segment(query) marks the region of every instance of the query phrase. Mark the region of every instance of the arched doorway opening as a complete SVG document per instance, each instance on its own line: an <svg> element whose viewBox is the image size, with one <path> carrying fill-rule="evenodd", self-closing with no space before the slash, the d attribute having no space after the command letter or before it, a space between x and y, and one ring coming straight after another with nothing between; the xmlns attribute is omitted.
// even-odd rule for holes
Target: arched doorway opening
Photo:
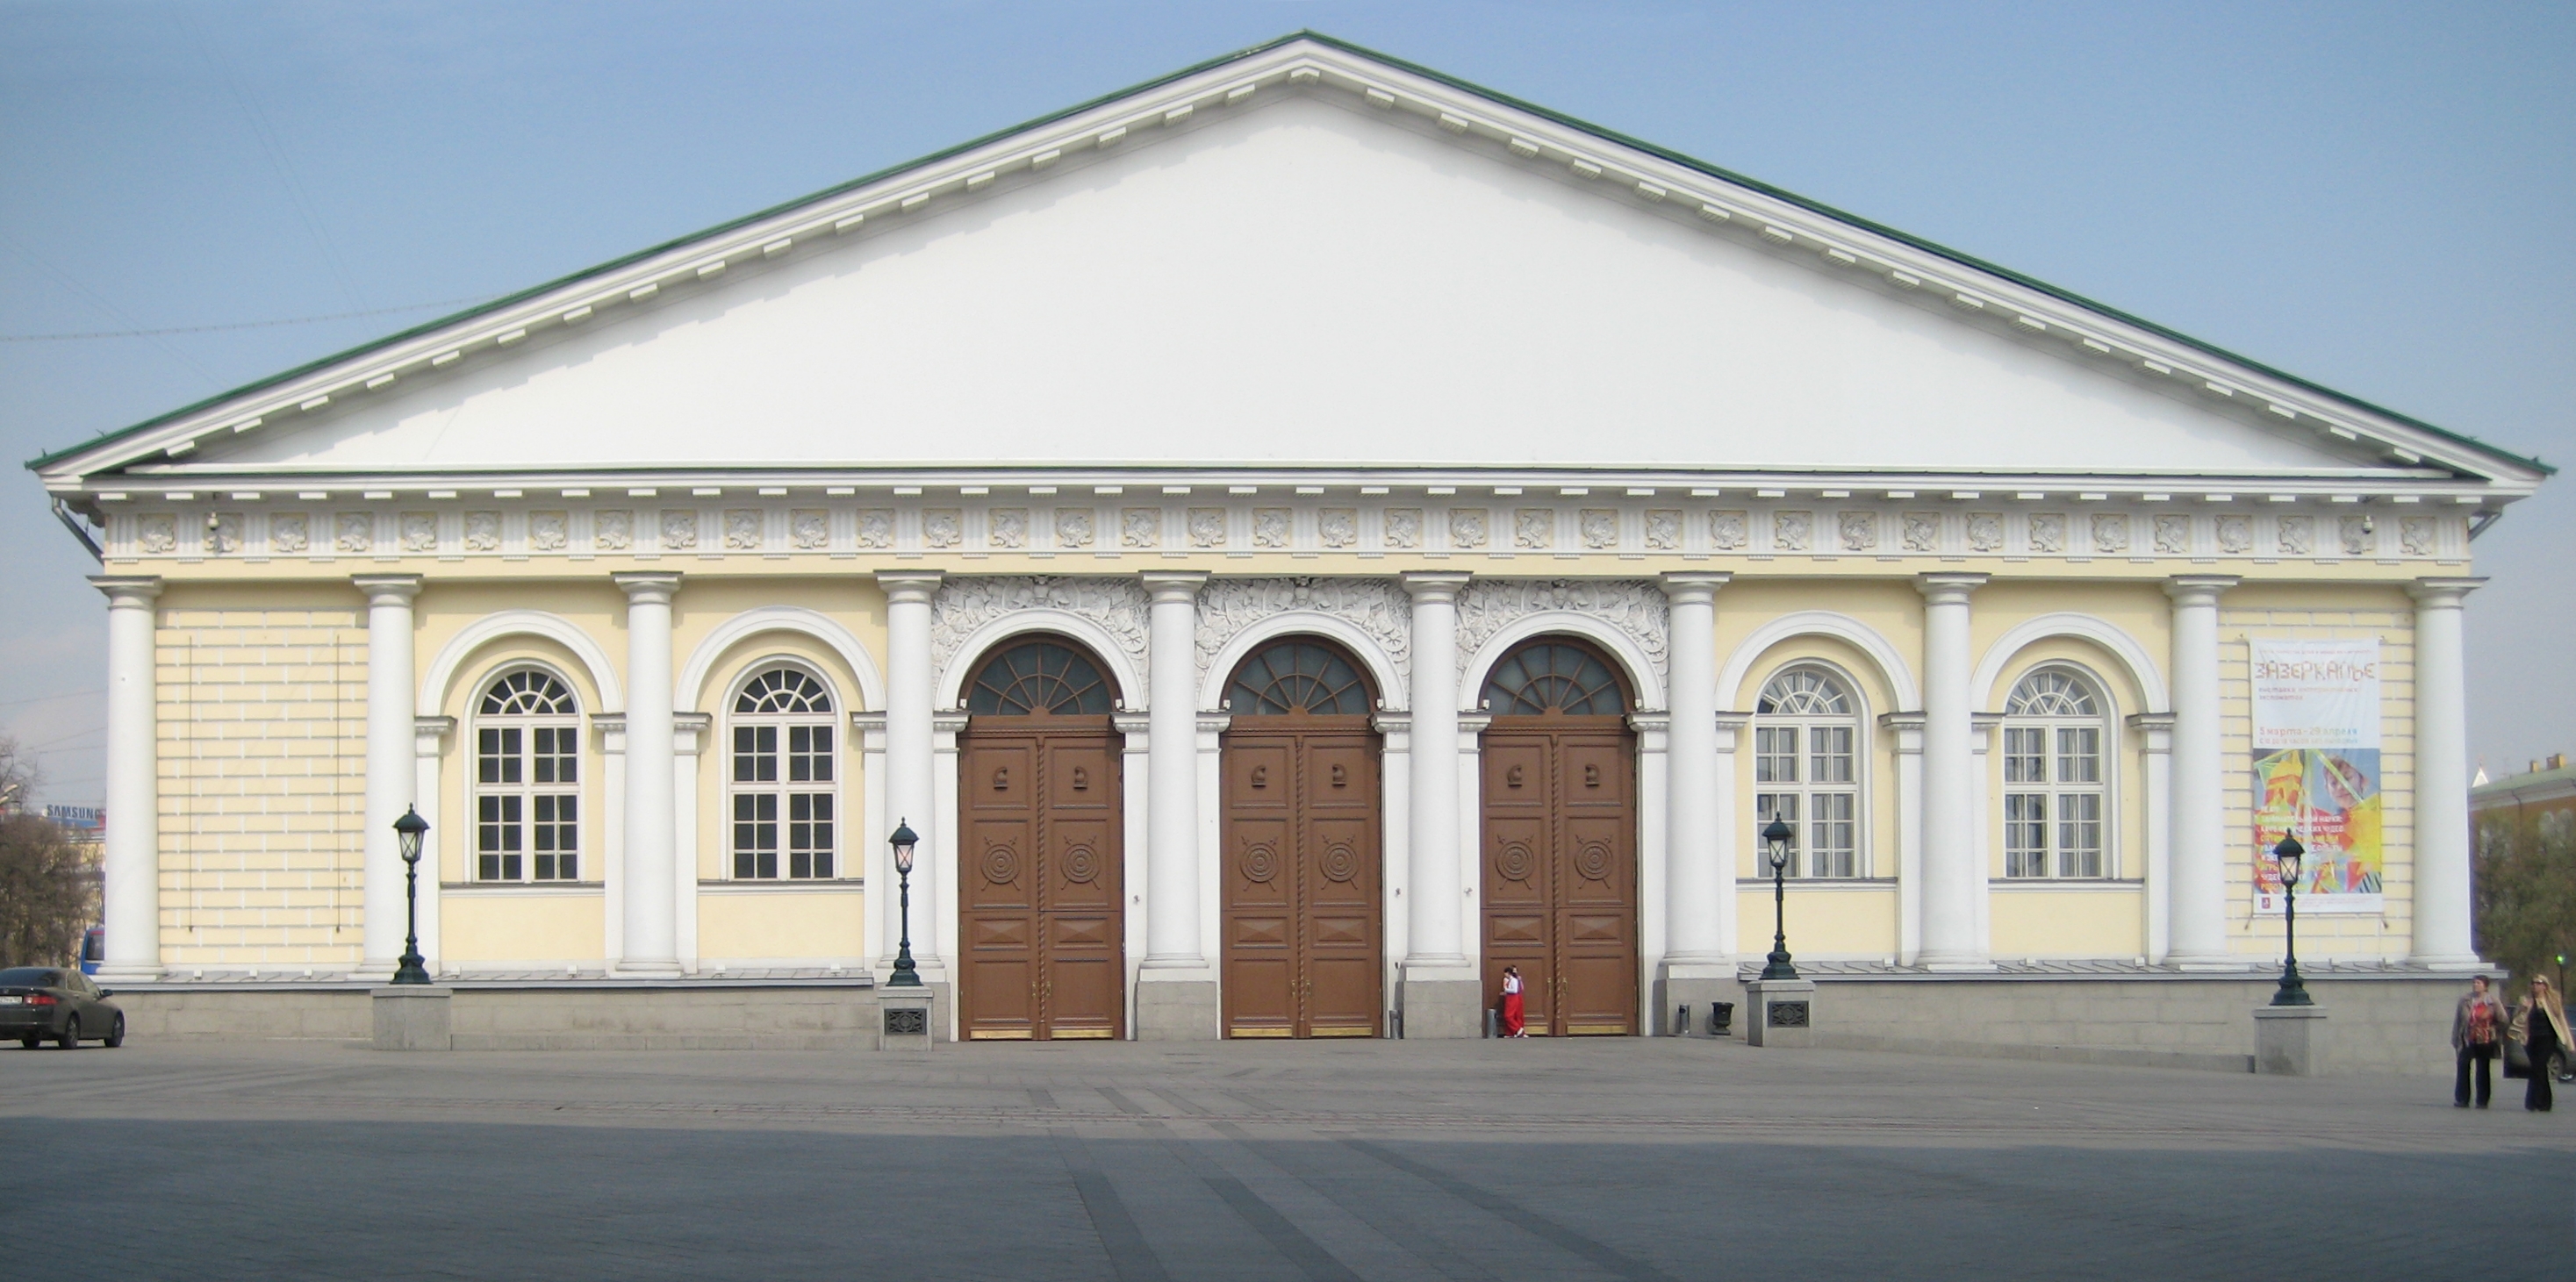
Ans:
<svg viewBox="0 0 2576 1282"><path fill-rule="evenodd" d="M1540 637L1513 649L1494 665L1479 703L1493 718L1482 739L1482 965L1487 993L1500 992L1504 966L1517 966L1523 979L1527 1031L1533 1035L1624 1035L1639 1031L1637 811L1634 733L1625 719L1632 701L1615 665L1589 644L1562 637Z"/></svg>
<svg viewBox="0 0 2576 1282"><path fill-rule="evenodd" d="M1224 1027L1229 1037L1375 1037L1381 1022L1381 739L1369 721L1376 700L1358 664L1328 642L1297 636L1278 640L1246 657L1226 689L1225 708L1233 717L1222 744L1223 956Z"/></svg>
<svg viewBox="0 0 2576 1282"><path fill-rule="evenodd" d="M1096 658L1075 643L1052 636L1011 640L987 658L966 689L967 726L960 738L959 810L962 824L960 1026L967 1039L1115 1039L1124 1037L1123 862L1121 745L1111 719L1116 697Z"/></svg>

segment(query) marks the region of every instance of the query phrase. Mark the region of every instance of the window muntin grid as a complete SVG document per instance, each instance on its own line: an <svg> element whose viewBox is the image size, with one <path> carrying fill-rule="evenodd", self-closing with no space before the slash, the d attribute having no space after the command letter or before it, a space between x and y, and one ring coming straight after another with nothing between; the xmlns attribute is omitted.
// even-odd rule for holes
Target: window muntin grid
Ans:
<svg viewBox="0 0 2576 1282"><path fill-rule="evenodd" d="M2110 876L2106 826L2105 720L2102 701L2089 681L2059 669L2041 669L2026 676L2011 692L2005 709L2003 826L2008 879L2093 878Z"/></svg>
<svg viewBox="0 0 2576 1282"><path fill-rule="evenodd" d="M1775 675L1760 692L1753 726L1757 829L1778 817L1796 833L1787 876L1848 879L1864 874L1858 857L1860 820L1858 762L1861 749L1857 701L1839 676L1811 668L1792 668Z"/></svg>
<svg viewBox="0 0 2576 1282"><path fill-rule="evenodd" d="M1228 712L1238 716L1301 713L1313 715L1363 715L1369 712L1370 693L1358 671L1335 650L1312 641L1290 640L1272 644L1244 661L1230 686L1225 705Z"/></svg>
<svg viewBox="0 0 2576 1282"><path fill-rule="evenodd" d="M1618 715L1627 712L1624 690L1609 666L1587 648L1562 642L1542 641L1520 646L1495 665L1481 699L1483 709L1495 715Z"/></svg>
<svg viewBox="0 0 2576 1282"><path fill-rule="evenodd" d="M967 692L966 705L969 715L1108 715L1114 710L1110 685L1089 658L1076 649L1052 641L1033 641L1010 647L988 660L976 675Z"/></svg>
<svg viewBox="0 0 2576 1282"><path fill-rule="evenodd" d="M832 697L819 680L801 669L782 667L755 673L734 699L728 731L727 797L732 877L737 880L821 880L834 878L837 864L838 807L837 731Z"/></svg>
<svg viewBox="0 0 2576 1282"><path fill-rule="evenodd" d="M580 731L577 702L564 681L542 670L524 669L503 674L488 686L478 706L474 728L474 880L493 883L578 881L580 876Z"/></svg>

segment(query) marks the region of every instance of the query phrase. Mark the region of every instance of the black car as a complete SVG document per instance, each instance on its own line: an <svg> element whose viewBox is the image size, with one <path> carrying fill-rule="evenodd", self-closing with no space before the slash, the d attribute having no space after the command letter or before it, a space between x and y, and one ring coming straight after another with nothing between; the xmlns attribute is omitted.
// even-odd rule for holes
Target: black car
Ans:
<svg viewBox="0 0 2576 1282"><path fill-rule="evenodd" d="M60 1049L75 1049L81 1040L97 1040L112 1048L121 1045L125 1032L125 1019L119 1007L105 1000L113 991L100 988L76 968L17 967L0 970L0 1040L15 1035L22 1047L33 1050L41 1041L52 1040Z"/></svg>

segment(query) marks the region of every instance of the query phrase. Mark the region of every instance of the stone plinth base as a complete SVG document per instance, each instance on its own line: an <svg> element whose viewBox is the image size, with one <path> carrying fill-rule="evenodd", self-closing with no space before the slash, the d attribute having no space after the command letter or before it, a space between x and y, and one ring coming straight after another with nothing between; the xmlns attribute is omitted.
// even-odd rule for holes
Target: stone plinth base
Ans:
<svg viewBox="0 0 2576 1282"><path fill-rule="evenodd" d="M1401 981L1398 999L1402 1020L1402 1035L1408 1039L1473 1039L1483 1036L1485 1002L1480 981L1473 978L1417 978L1408 976Z"/></svg>
<svg viewBox="0 0 2576 1282"><path fill-rule="evenodd" d="M1816 984L1810 980L1756 980L1745 983L1746 1008L1740 1015L1749 1045L1768 1048L1808 1048L1814 1044L1812 1025Z"/></svg>
<svg viewBox="0 0 2576 1282"><path fill-rule="evenodd" d="M2254 1009L2256 1044L2254 1063L2256 1073L2269 1075L2318 1076L2327 1070L2327 1029L2325 1008L2314 1006L2267 1006Z"/></svg>
<svg viewBox="0 0 2576 1282"><path fill-rule="evenodd" d="M398 1051L450 1051L453 988L436 985L387 985L370 989L373 1020L373 1048Z"/></svg>
<svg viewBox="0 0 2576 1282"><path fill-rule="evenodd" d="M1725 1034L1712 1033L1711 1008L1720 1002L1732 1005L1737 1013L1735 1023L1740 1026L1745 998L1745 985L1736 978L1732 965L1721 968L1694 965L1670 967L1657 987L1657 1017L1661 1023L1652 1029L1655 1034L1687 1037L1736 1036L1742 1029L1734 1026Z"/></svg>
<svg viewBox="0 0 2576 1282"><path fill-rule="evenodd" d="M1148 972L1136 986L1135 1028L1139 1041L1211 1041L1221 1037L1219 991L1215 979L1202 977L1205 972L1191 971L1185 979L1154 979Z"/></svg>
<svg viewBox="0 0 2576 1282"><path fill-rule="evenodd" d="M929 1050L935 1043L934 1031L939 1025L939 1012L935 989L925 986L880 989L876 994L878 1007L877 1046L884 1050Z"/></svg>

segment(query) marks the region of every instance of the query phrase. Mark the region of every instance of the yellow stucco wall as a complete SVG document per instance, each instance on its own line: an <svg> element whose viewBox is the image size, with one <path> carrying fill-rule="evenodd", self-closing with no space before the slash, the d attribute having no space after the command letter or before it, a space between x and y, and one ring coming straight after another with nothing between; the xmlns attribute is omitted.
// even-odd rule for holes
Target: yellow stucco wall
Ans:
<svg viewBox="0 0 2576 1282"><path fill-rule="evenodd" d="M865 896L854 889L810 890L763 888L757 891L702 892L698 900L700 958L752 962L806 959L859 959L864 953Z"/></svg>
<svg viewBox="0 0 2576 1282"><path fill-rule="evenodd" d="M548 967L567 965L597 968L606 954L606 924L603 891L594 887L483 889L443 895L441 905L441 965L490 966L517 963Z"/></svg>

